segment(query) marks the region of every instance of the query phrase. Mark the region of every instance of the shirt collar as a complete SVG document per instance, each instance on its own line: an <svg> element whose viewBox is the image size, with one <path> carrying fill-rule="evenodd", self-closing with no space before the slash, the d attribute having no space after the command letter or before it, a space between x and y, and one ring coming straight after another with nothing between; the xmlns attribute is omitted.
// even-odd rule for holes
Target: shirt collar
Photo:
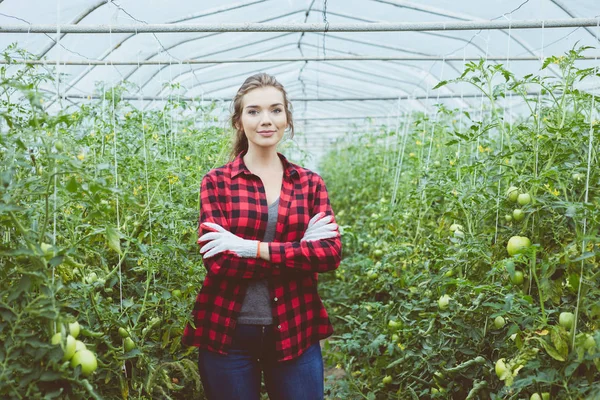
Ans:
<svg viewBox="0 0 600 400"><path fill-rule="evenodd" d="M250 170L247 167L244 162L243 157L247 152L247 150L243 150L232 162L231 167L231 177L233 178L242 173L248 174L252 174ZM294 175L298 176L298 172L295 166L287 160L287 158L282 154L278 152L277 154L282 162L284 169L284 176L288 177Z"/></svg>

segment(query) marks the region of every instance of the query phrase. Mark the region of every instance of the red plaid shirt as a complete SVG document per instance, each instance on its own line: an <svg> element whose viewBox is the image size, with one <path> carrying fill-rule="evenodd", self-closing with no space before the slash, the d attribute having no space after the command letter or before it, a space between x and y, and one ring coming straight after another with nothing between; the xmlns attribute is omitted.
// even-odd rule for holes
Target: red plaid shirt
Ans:
<svg viewBox="0 0 600 400"><path fill-rule="evenodd" d="M321 211L333 216L324 181L316 173L291 163L282 155L278 153L284 167L284 174L274 241L268 244L271 261L254 258L242 258L224 252L203 261L207 272L203 285L197 297L192 314L194 326L187 324L181 341L187 345L200 347L223 354L227 353L250 279L268 278L276 338L276 353L279 361L289 360L299 356L311 345L333 334L333 327L317 291L317 273L334 270L339 266L341 258L341 239L339 234L334 238L315 241L301 242L310 218ZM242 158L245 153L241 153L234 161L210 171L204 176L201 186L201 206L199 222L214 222L242 238L261 241L266 230L268 219L268 206L264 187L260 178L250 172L245 165ZM199 226L199 236L207 233Z"/></svg>

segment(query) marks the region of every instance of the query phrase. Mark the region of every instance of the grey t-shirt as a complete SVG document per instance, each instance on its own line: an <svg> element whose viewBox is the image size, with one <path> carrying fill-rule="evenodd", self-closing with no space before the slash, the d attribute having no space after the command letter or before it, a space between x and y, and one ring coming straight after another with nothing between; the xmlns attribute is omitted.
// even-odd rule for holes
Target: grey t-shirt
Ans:
<svg viewBox="0 0 600 400"><path fill-rule="evenodd" d="M250 280L248 287L237 322L242 324L265 325L273 324L270 296L267 279ZM265 242L270 242L274 239L278 213L279 197L275 202L269 206L268 215L268 222L265 234L262 241Z"/></svg>

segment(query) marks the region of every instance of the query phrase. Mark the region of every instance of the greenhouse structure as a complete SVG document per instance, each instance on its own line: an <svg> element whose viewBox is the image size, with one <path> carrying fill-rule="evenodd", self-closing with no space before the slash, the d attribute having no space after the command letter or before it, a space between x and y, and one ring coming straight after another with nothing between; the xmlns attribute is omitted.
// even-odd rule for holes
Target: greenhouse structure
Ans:
<svg viewBox="0 0 600 400"><path fill-rule="evenodd" d="M345 0L142 1L138 0L0 0L0 90L0 398L5 399L567 399L600 399L600 3L596 0ZM250 372L242 378L232 354L244 354Z"/></svg>

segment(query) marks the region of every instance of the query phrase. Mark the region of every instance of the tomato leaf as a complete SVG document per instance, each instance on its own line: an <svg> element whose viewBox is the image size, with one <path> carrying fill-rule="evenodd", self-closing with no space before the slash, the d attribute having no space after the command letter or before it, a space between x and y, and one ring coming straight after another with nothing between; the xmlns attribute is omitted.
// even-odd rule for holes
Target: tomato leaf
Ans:
<svg viewBox="0 0 600 400"><path fill-rule="evenodd" d="M551 340L554 346L557 351L565 360L568 356L568 334L565 330L561 330L557 327L553 327L551 334Z"/></svg>
<svg viewBox="0 0 600 400"><path fill-rule="evenodd" d="M553 358L558 361L564 362L566 360L565 359L552 345L548 343L544 340L540 340L540 342L548 354Z"/></svg>
<svg viewBox="0 0 600 400"><path fill-rule="evenodd" d="M75 178L76 177L71 177L69 181L67 183L65 187L69 192L74 193L78 191L79 185Z"/></svg>
<svg viewBox="0 0 600 400"><path fill-rule="evenodd" d="M119 231L116 229L111 227L107 227L106 230L106 235L109 247L113 250L117 252L118 254L122 255L122 253L120 245L120 239L121 235Z"/></svg>
<svg viewBox="0 0 600 400"><path fill-rule="evenodd" d="M448 82L449 81L444 80L440 81L436 86L435 85L433 89L436 89L446 85Z"/></svg>

